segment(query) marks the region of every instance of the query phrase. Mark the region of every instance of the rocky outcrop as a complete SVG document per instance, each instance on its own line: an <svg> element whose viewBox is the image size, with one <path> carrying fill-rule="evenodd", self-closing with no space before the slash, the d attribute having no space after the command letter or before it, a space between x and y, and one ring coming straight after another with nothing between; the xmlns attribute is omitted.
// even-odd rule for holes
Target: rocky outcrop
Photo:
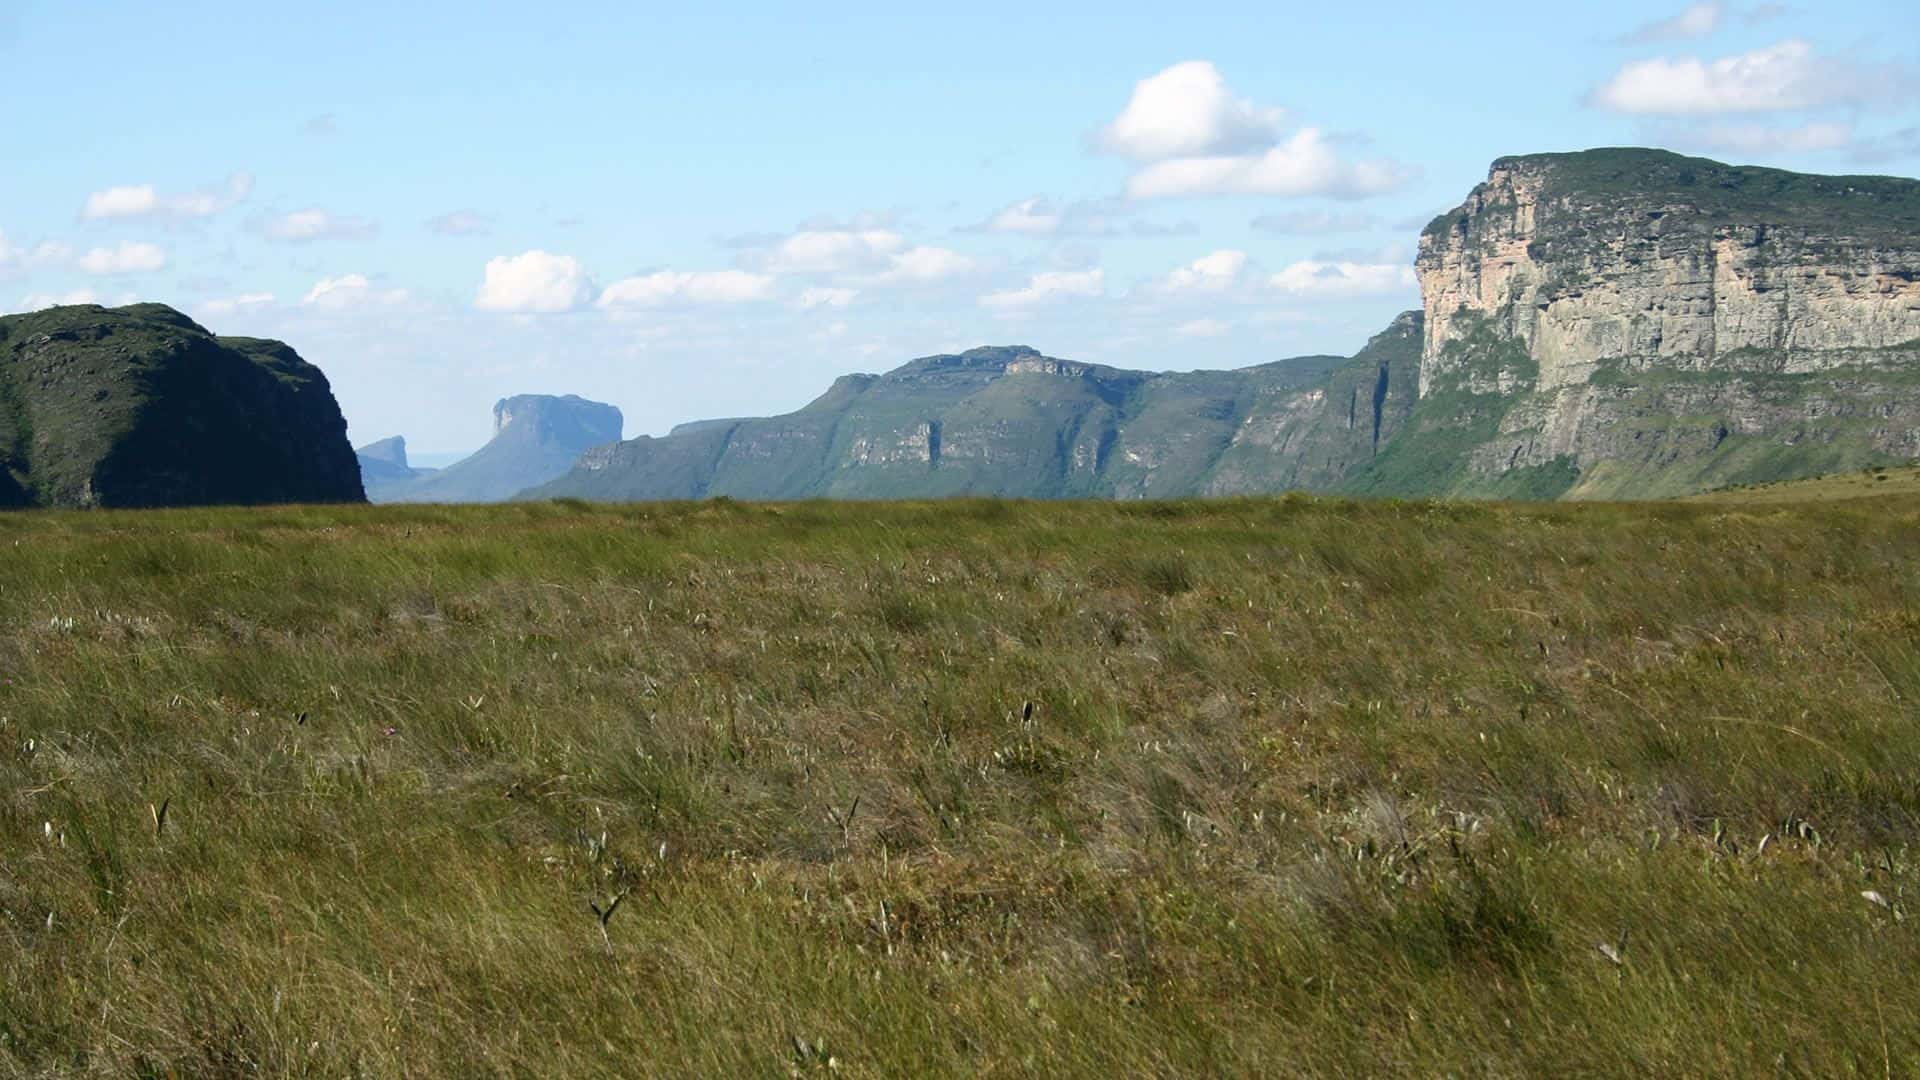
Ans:
<svg viewBox="0 0 1920 1080"><path fill-rule="evenodd" d="M1422 235L1417 263L1428 329L1419 384L1421 398L1446 400L1472 432L1454 488L1474 491L1518 470L1550 470L1575 495L1647 495L1920 457L1920 182L1882 177L1829 177L1735 167L1649 149L1501 158L1461 207L1437 219Z"/></svg>
<svg viewBox="0 0 1920 1080"><path fill-rule="evenodd" d="M357 448L356 452L364 485L370 493L384 487L404 484L437 471L430 469L416 469L409 464L406 442L403 436L394 436Z"/></svg>
<svg viewBox="0 0 1920 1080"><path fill-rule="evenodd" d="M156 303L110 309L86 304L0 318L0 506L119 507L364 501L360 474L340 410L324 375L282 342L215 336L180 312Z"/></svg>
<svg viewBox="0 0 1920 1080"><path fill-rule="evenodd" d="M370 484L369 493L375 502L501 502L526 489L565 474L585 451L620 440L624 421L617 407L573 396L521 395L500 400L493 408L494 436L476 453L446 468L391 484Z"/></svg>

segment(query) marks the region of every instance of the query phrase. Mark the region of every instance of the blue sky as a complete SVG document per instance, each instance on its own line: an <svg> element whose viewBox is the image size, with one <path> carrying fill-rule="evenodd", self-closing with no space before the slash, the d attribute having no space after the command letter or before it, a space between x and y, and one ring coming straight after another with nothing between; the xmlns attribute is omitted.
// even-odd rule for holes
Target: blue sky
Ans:
<svg viewBox="0 0 1920 1080"><path fill-rule="evenodd" d="M1920 173L1920 4L1479 4L1195 5L1190 8L983 4L932 12L915 5L694 5L401 3L306 5L0 0L0 94L11 164L0 172L0 310L79 300L164 300L220 332L282 337L329 372L357 443L403 433L417 451L467 449L486 439L492 401L512 393L578 393L620 405L631 436L696 418L797 408L840 374L979 344L1028 343L1054 355L1157 370L1239 366L1310 352L1350 352L1418 297L1409 268L1419 224L1462 198L1497 155L1615 145L1659 145L1727 160L1825 172Z"/></svg>

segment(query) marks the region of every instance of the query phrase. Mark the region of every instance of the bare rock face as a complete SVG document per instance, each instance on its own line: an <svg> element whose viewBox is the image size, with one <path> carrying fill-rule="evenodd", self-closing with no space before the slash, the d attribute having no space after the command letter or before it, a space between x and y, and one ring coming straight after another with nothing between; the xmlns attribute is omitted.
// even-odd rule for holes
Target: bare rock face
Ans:
<svg viewBox="0 0 1920 1080"><path fill-rule="evenodd" d="M1426 228L1417 260L1428 330L1421 364L1420 395L1504 395L1495 431L1468 454L1472 473L1487 479L1511 470L1556 466L1579 494L1656 494L1731 479L1772 479L1779 470L1810 471L1920 456L1920 398L1910 385L1920 366L1920 182L1882 177L1830 177L1734 167L1649 149L1501 158L1463 204ZM1645 491L1653 472L1668 476Z"/></svg>

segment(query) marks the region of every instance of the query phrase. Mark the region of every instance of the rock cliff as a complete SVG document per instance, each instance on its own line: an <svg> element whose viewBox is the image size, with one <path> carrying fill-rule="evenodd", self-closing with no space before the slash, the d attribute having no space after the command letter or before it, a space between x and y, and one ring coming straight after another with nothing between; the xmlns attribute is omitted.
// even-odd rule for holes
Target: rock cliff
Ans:
<svg viewBox="0 0 1920 1080"><path fill-rule="evenodd" d="M1598 150L1500 159L1459 208L1434 220L1421 237L1417 262L1428 329L1419 382L1423 412L1448 412L1456 422L1432 426L1450 433L1460 468L1441 483L1451 490L1484 490L1522 479L1536 493L1645 496L1920 457L1920 182L1884 177L1830 177L1739 167L1652 150Z"/></svg>
<svg viewBox="0 0 1920 1080"><path fill-rule="evenodd" d="M215 336L183 314L157 303L111 309L90 305L62 307L0 318L0 506L103 507L363 501L365 495L344 420L324 375L281 342Z"/></svg>

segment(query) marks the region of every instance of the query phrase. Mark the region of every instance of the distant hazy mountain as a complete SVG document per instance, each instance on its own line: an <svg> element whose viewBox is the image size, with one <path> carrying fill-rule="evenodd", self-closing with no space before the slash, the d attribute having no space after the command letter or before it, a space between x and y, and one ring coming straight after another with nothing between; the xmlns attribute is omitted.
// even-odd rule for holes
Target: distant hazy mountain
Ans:
<svg viewBox="0 0 1920 1080"><path fill-rule="evenodd" d="M182 313L156 303L109 309L94 305L67 306L0 318L0 506L140 506L363 501L362 484L340 411L324 375L279 341L215 336Z"/></svg>
<svg viewBox="0 0 1920 1080"><path fill-rule="evenodd" d="M686 424L665 438L640 438L590 451L567 475L526 493L529 498L564 496L633 500L729 495L746 498L914 498L969 494L1027 497L1167 497L1332 486L1364 466L1401 425L1412 400L1421 335L1419 313L1407 313L1354 357L1307 356L1234 371L1150 373L1054 359L1026 347L991 347L915 360L885 375L847 375L810 405L785 417Z"/></svg>
<svg viewBox="0 0 1920 1080"><path fill-rule="evenodd" d="M585 450L620 440L624 421L617 407L572 396L522 395L501 400L494 407L494 436L483 448L457 463L436 471L408 470L415 475L377 483L368 472L368 494L376 502L486 502L506 500L521 491L564 474ZM362 449L363 470L369 461L366 451L380 448L373 458L373 470L391 472L395 465L406 469L403 442L396 462L392 439Z"/></svg>
<svg viewBox="0 0 1920 1080"><path fill-rule="evenodd" d="M413 468L409 463L405 438L401 436L393 436L358 448L356 452L364 484L368 490L402 484L432 473L438 470Z"/></svg>

